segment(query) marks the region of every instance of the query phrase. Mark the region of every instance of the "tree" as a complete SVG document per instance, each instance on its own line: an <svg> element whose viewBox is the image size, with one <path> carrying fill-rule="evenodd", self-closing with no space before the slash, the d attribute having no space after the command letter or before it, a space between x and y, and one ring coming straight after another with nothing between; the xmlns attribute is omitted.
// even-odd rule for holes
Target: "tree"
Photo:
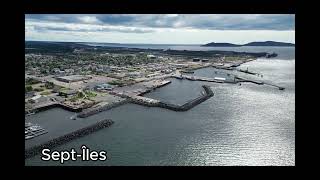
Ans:
<svg viewBox="0 0 320 180"><path fill-rule="evenodd" d="M54 83L52 82L46 82L45 85L46 88L49 89L53 89L54 87Z"/></svg>
<svg viewBox="0 0 320 180"><path fill-rule="evenodd" d="M25 92L29 92L33 90L32 86L26 86L25 88Z"/></svg>

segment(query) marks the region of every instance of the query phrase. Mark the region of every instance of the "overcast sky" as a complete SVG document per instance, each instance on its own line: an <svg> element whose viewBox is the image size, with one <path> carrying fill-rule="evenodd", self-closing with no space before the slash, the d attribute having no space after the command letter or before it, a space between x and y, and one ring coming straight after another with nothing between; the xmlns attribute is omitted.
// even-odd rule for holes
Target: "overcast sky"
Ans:
<svg viewBox="0 0 320 180"><path fill-rule="evenodd" d="M102 15L84 14L27 14L25 17L25 40L62 41L85 42L127 43L167 44L202 44L210 42L222 42L237 43L241 44L253 41L265 41L269 40L295 43L295 15L282 14L280 15L270 14L266 15L252 14L203 14L199 15L193 14L143 14L139 15L129 14L106 14Z"/></svg>

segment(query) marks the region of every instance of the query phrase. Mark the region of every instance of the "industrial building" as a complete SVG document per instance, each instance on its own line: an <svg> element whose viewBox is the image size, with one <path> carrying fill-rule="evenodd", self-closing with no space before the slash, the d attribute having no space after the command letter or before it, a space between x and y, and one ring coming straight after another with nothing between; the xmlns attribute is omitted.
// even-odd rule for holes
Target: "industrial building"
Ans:
<svg viewBox="0 0 320 180"><path fill-rule="evenodd" d="M70 75L72 76L68 76L56 77L57 80L68 83L81 81L90 79L93 78L89 76L77 75Z"/></svg>
<svg viewBox="0 0 320 180"><path fill-rule="evenodd" d="M200 58L193 58L193 62L199 62L200 60Z"/></svg>
<svg viewBox="0 0 320 180"><path fill-rule="evenodd" d="M147 58L154 59L157 57L153 55L147 55Z"/></svg>

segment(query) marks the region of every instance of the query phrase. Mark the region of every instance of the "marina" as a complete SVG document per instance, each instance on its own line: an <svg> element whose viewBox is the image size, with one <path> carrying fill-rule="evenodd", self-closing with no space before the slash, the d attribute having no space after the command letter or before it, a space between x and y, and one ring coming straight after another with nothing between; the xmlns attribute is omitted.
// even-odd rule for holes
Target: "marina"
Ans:
<svg viewBox="0 0 320 180"><path fill-rule="evenodd" d="M47 133L47 131L38 125L36 124L29 123L25 123L25 140L28 140L33 138Z"/></svg>

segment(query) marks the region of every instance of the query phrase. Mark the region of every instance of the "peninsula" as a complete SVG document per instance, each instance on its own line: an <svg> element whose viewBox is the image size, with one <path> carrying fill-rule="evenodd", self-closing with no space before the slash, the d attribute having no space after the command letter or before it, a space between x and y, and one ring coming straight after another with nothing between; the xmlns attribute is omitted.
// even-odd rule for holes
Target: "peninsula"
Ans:
<svg viewBox="0 0 320 180"><path fill-rule="evenodd" d="M240 44L224 43L220 43L212 42L201 46L208 47L234 47L251 46L275 46L290 47L294 47L295 45L296 44L282 42L270 41L265 41L261 42L252 42L245 44Z"/></svg>

